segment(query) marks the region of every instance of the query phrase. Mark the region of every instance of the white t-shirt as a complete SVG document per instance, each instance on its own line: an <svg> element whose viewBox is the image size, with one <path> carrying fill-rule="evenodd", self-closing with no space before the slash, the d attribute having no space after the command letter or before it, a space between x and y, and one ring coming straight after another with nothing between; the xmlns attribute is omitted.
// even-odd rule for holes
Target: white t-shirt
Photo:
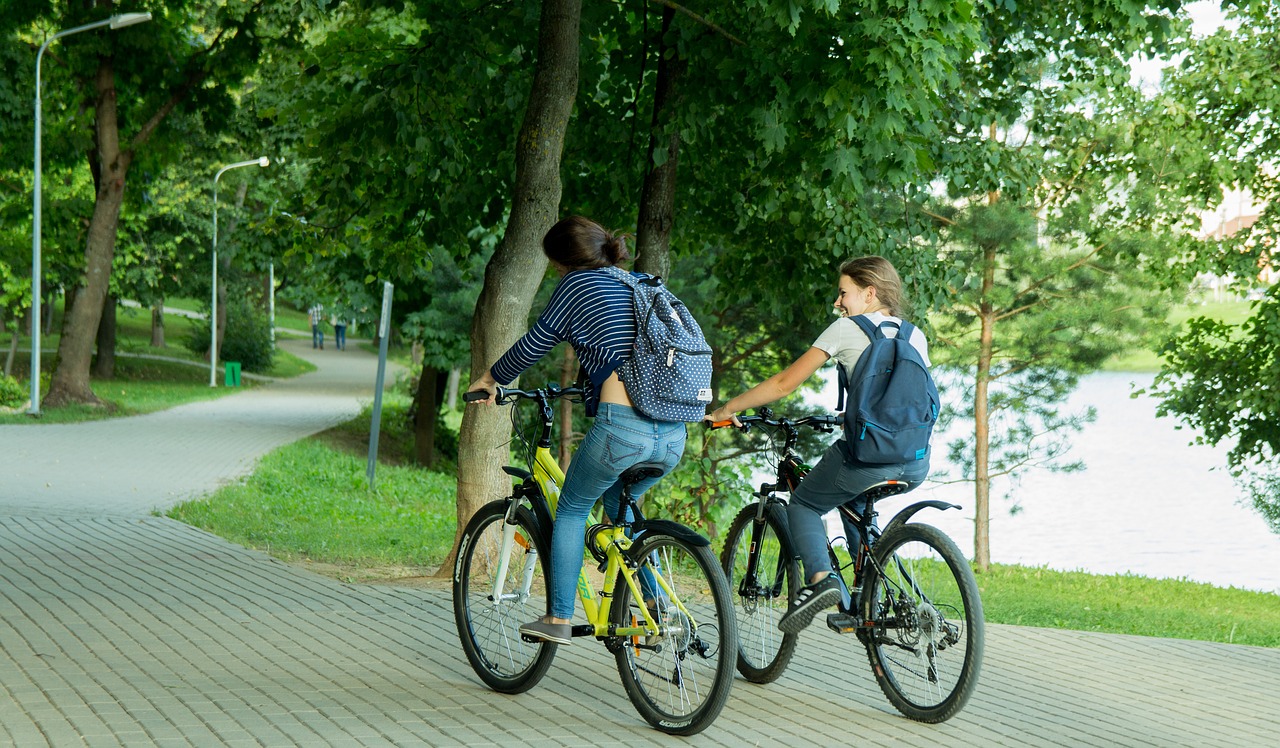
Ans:
<svg viewBox="0 0 1280 748"><path fill-rule="evenodd" d="M862 353L870 344L870 339L851 318L839 318L819 335L813 346L825 352L847 371L851 375L855 366ZM919 352L926 366L932 366L928 353L928 344L923 333L913 326L913 332L909 341ZM877 326L886 321L902 324L901 319L874 312L863 316ZM887 337L895 337L899 329L890 326L882 329Z"/></svg>

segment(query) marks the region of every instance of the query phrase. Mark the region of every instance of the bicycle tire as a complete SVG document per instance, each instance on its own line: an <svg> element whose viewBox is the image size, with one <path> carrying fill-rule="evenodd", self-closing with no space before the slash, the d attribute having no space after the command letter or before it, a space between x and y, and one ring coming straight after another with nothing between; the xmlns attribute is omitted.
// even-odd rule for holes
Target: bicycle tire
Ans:
<svg viewBox="0 0 1280 748"><path fill-rule="evenodd" d="M647 637L625 638L616 649L617 665L625 691L641 716L659 731L676 735L694 735L709 726L722 710L731 690L737 645L735 620L727 582L709 547L696 546L682 539L650 530L635 541L641 545L634 555L665 579L692 617L692 621L664 595L659 595L655 607L667 633L651 643ZM620 576L613 591L612 623L631 627L644 616L638 609L646 602L634 600L625 578Z"/></svg>
<svg viewBox="0 0 1280 748"><path fill-rule="evenodd" d="M520 639L519 626L550 612L550 600L547 594L550 562L546 539L531 511L523 505L516 510L517 542L512 549L502 596L510 598L500 605L494 604L492 592L509 499L491 502L480 509L467 524L459 548L453 576L453 605L459 637L468 660L479 677L492 689L507 694L523 693L537 684L546 673L556 653L557 645L545 642L529 643ZM529 594L522 593L526 562L532 563Z"/></svg>
<svg viewBox="0 0 1280 748"><path fill-rule="evenodd" d="M799 636L778 630L778 622L787 609L788 603L800 585L800 571L790 544L787 528L776 512L776 507L768 507L764 515L759 542L753 547L752 539L759 504L753 503L745 507L732 522L721 555L721 562L733 601L738 633L737 671L748 681L759 684L771 683L784 672L793 655ZM751 579L746 578L749 556L754 553L757 557L755 573Z"/></svg>
<svg viewBox="0 0 1280 748"><path fill-rule="evenodd" d="M969 563L950 538L936 528L926 524L910 523L889 530L872 548L876 561L868 570L862 601L864 620L877 623L864 638L872 670L884 695L904 716L920 722L939 723L951 718L963 708L977 686L984 650L984 623L979 589Z"/></svg>

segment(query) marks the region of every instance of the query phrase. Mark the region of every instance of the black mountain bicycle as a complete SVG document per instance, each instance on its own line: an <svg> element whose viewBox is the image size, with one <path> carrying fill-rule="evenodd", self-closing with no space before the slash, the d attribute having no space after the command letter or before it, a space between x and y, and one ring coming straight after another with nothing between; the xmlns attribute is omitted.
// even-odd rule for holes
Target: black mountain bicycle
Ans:
<svg viewBox="0 0 1280 748"><path fill-rule="evenodd" d="M962 709L976 688L984 646L984 626L981 601L971 566L951 539L934 526L910 521L922 508L947 509L960 507L936 500L919 501L900 510L882 530L877 526L875 502L911 489L909 483L888 480L871 487L837 509L846 535L828 540L832 565L846 590L837 612L827 615L828 627L840 634L853 633L864 644L878 684L889 701L906 717L931 724L947 720ZM738 624L738 670L749 682L768 683L779 677L790 661L799 635L780 632L776 625L801 582L801 570L789 538L784 495L792 492L808 471L795 452L800 427L830 432L840 424L839 416L817 415L796 419L778 418L766 407L753 416L739 416L744 430L762 426L773 435L778 456L775 482L762 484L754 501L738 513L727 535L721 561L732 592ZM727 421L709 425L713 429L733 425Z"/></svg>

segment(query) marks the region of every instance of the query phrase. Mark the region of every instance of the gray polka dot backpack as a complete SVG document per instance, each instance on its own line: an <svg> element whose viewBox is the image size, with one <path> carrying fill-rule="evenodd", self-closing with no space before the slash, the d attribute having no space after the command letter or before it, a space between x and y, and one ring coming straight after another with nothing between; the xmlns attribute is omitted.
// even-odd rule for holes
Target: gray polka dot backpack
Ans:
<svg viewBox="0 0 1280 748"><path fill-rule="evenodd" d="M657 277L643 274L636 275L616 267L607 267L609 272L632 289L637 331L632 357L617 370L635 409L653 420L676 422L701 422L711 400L712 352L699 325L687 308Z"/></svg>

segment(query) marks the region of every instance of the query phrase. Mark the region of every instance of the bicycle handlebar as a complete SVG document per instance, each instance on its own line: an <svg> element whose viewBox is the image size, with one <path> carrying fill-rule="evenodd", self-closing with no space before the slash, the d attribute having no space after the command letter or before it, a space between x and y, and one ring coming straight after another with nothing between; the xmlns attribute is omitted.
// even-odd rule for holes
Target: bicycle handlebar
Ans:
<svg viewBox="0 0 1280 748"><path fill-rule="evenodd" d="M497 387L496 404L507 404L520 399L547 401L556 399L582 397L585 393L584 389L577 387L562 388L554 384L549 384L544 388L525 390L515 388ZM467 392L463 396L464 403L488 399L489 395L488 391L480 390Z"/></svg>
<svg viewBox="0 0 1280 748"><path fill-rule="evenodd" d="M743 431L749 430L750 426L757 423L765 426L781 428L794 432L800 427L806 426L821 431L829 431L835 427L843 424L844 414L806 416L799 419L790 419L783 417L775 418L771 410L767 408L760 408L755 415L737 417ZM703 421L704 426L709 429L717 429L727 427L735 427L732 420L726 420L717 422Z"/></svg>

